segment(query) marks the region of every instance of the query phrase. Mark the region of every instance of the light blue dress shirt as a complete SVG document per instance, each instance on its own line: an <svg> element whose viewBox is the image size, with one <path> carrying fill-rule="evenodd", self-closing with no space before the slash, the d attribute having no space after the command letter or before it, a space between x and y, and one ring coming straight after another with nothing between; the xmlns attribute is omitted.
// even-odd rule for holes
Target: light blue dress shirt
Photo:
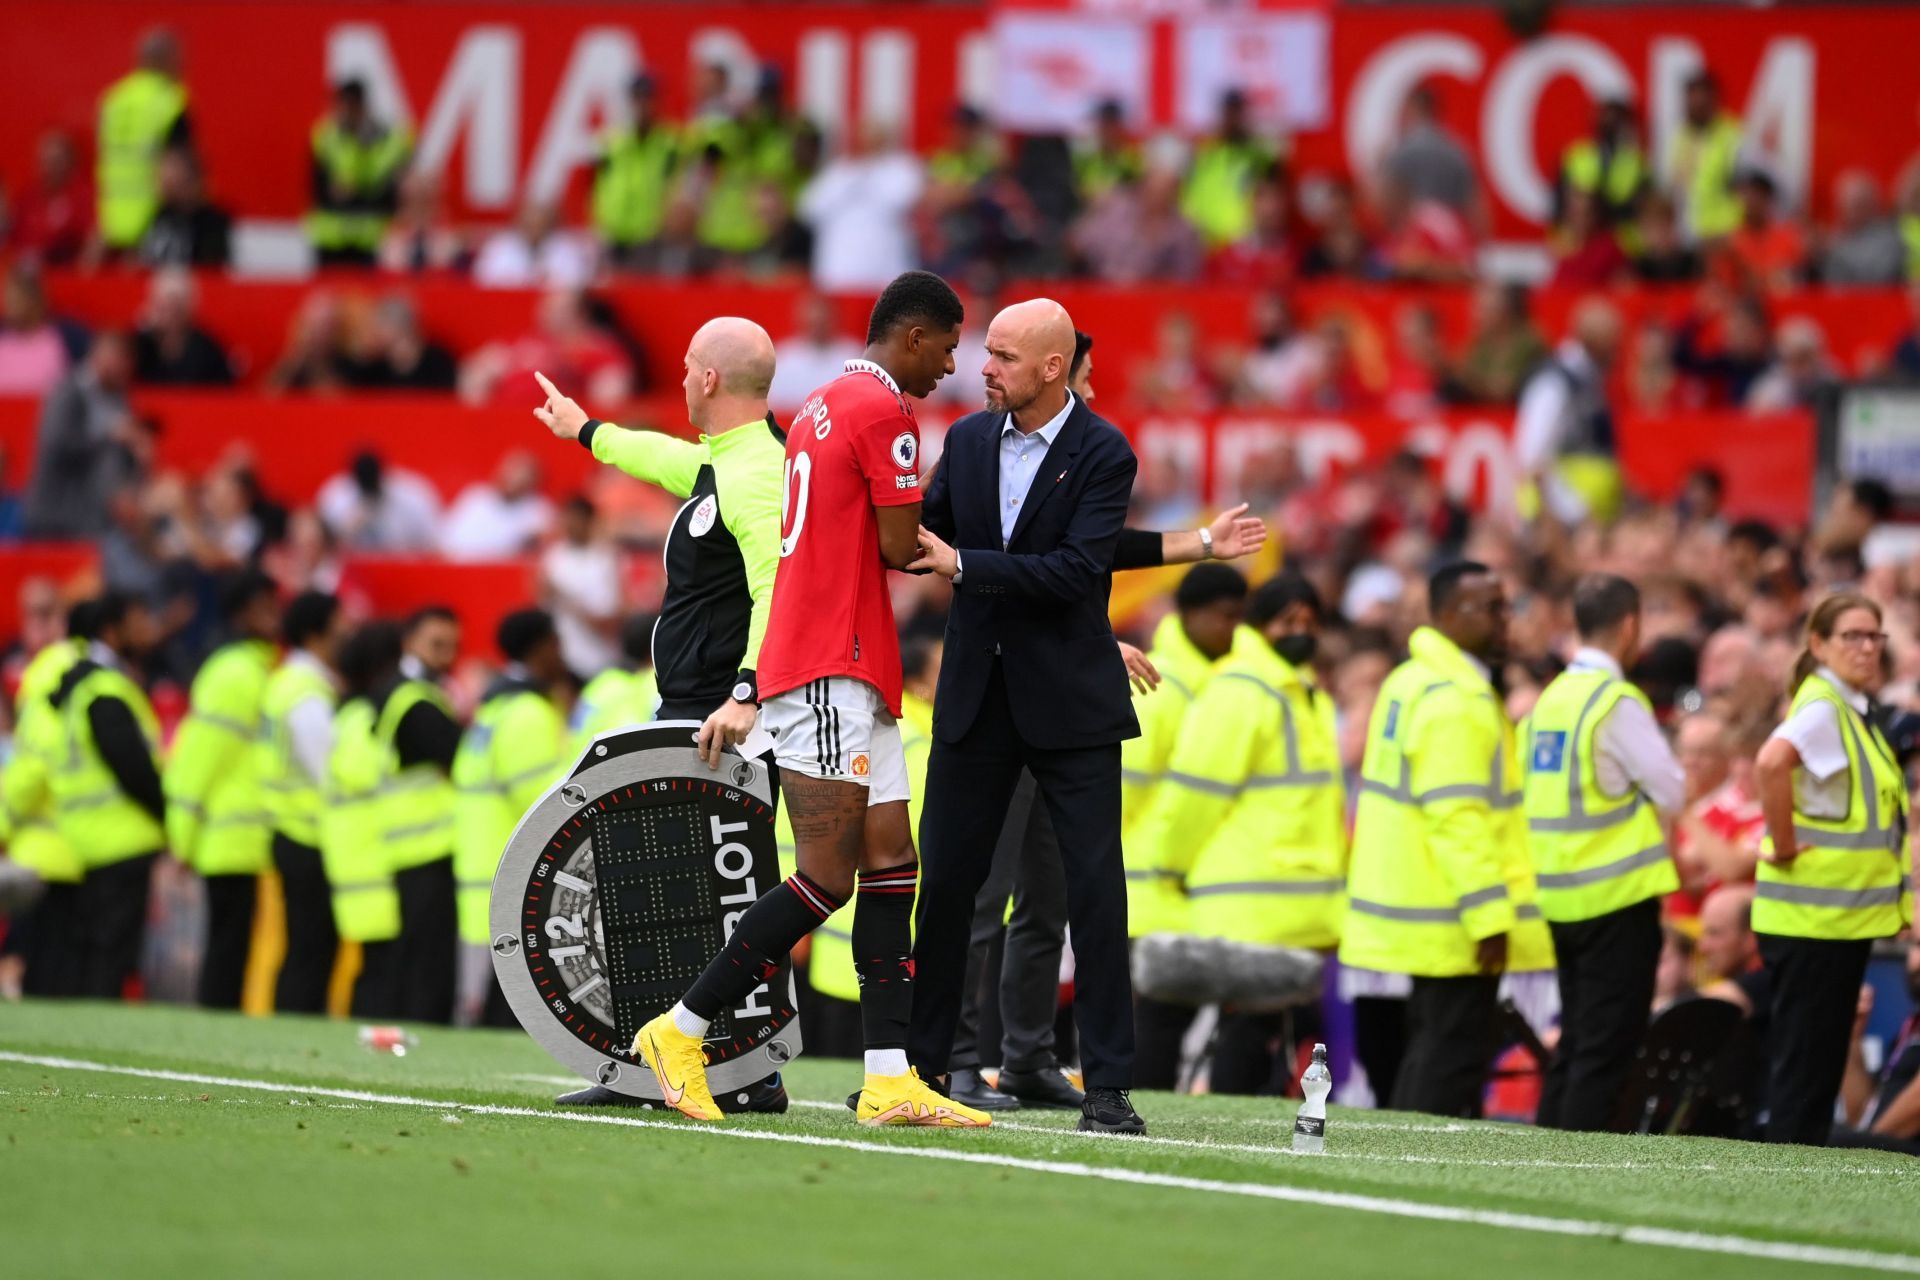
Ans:
<svg viewBox="0 0 1920 1280"><path fill-rule="evenodd" d="M1021 432L1010 413L1003 421L999 445L999 509L1003 551L1009 542L1021 510L1026 504L1037 472L1075 405L1075 398L1070 391L1065 406L1048 422L1030 434ZM963 555L956 551L956 572L952 580L957 585L961 584L964 571Z"/></svg>
<svg viewBox="0 0 1920 1280"><path fill-rule="evenodd" d="M1035 477L1048 451L1062 429L1076 402L1070 391L1066 404L1050 421L1031 433L1022 433L1010 413L1003 422L999 445L999 469L1000 521L1004 548L1011 539L1019 514L1028 501Z"/></svg>

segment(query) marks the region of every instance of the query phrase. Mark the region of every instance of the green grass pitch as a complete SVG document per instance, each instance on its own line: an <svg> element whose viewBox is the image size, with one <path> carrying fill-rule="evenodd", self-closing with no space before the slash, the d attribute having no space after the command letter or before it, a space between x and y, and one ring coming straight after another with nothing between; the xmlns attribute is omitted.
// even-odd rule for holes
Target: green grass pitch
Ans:
<svg viewBox="0 0 1920 1280"><path fill-rule="evenodd" d="M0 1007L0 1272L23 1277L463 1277L531 1280L564 1275L818 1277L1278 1277L1709 1278L1920 1273L1920 1162L1898 1156L1686 1140L1577 1135L1333 1108L1325 1158L1289 1155L1291 1103L1137 1094L1149 1141L1077 1136L1066 1113L1021 1113L990 1132L869 1131L854 1125L838 1100L858 1083L857 1064L802 1059L788 1073L793 1112L710 1127L628 1110L590 1121L563 1119L549 1099L569 1084L557 1065L521 1034L427 1029L404 1059L361 1050L352 1023L296 1018L258 1020L179 1009L31 1003Z"/></svg>

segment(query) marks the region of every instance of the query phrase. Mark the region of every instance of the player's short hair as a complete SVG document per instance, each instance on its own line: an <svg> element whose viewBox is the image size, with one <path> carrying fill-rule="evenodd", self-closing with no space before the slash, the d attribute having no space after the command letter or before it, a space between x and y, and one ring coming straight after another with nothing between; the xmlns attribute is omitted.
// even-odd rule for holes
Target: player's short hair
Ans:
<svg viewBox="0 0 1920 1280"><path fill-rule="evenodd" d="M1253 627L1260 628L1296 604L1304 603L1310 607L1318 617L1325 618L1325 611L1320 593L1311 581L1297 570L1283 570L1253 590L1248 600L1246 620Z"/></svg>
<svg viewBox="0 0 1920 1280"><path fill-rule="evenodd" d="M543 642L557 634L552 616L543 609L531 608L514 611L503 618L496 631L496 642L502 653L510 662L523 662Z"/></svg>
<svg viewBox="0 0 1920 1280"><path fill-rule="evenodd" d="M296 596L289 604L282 617L282 638L289 648L301 648L312 639L325 633L331 626L339 607L339 600L331 594L315 591L305 591Z"/></svg>
<svg viewBox="0 0 1920 1280"><path fill-rule="evenodd" d="M257 569L246 569L232 575L220 586L220 604L223 618L231 622L263 595L278 595L278 585L272 577Z"/></svg>
<svg viewBox="0 0 1920 1280"><path fill-rule="evenodd" d="M1208 606L1222 600L1243 601L1247 596L1249 588L1246 578L1238 571L1225 563L1203 562L1192 567L1184 576L1176 589L1175 598L1176 609L1183 612Z"/></svg>
<svg viewBox="0 0 1920 1280"><path fill-rule="evenodd" d="M903 325L923 324L940 331L959 328L964 323L964 307L956 292L939 276L928 271L914 270L900 274L884 289L871 311L866 341L870 345L882 341Z"/></svg>
<svg viewBox="0 0 1920 1280"><path fill-rule="evenodd" d="M1078 377L1094 344L1092 336L1076 328L1074 332L1075 344L1073 356L1069 366L1069 381Z"/></svg>
<svg viewBox="0 0 1920 1280"><path fill-rule="evenodd" d="M1641 608L1641 596L1637 587L1624 577L1606 573L1591 573L1581 577L1574 586L1572 604L1576 628L1581 637L1591 639L1608 634L1628 619L1638 615Z"/></svg>
<svg viewBox="0 0 1920 1280"><path fill-rule="evenodd" d="M1437 618L1451 604L1461 588L1461 584L1468 578L1492 573L1491 569L1482 562L1462 559L1442 566L1431 575L1428 582L1428 602L1430 615Z"/></svg>
<svg viewBox="0 0 1920 1280"><path fill-rule="evenodd" d="M442 621L459 625L459 616L449 605L435 603L420 607L407 616L403 625L403 635L410 636L426 623L434 621Z"/></svg>
<svg viewBox="0 0 1920 1280"><path fill-rule="evenodd" d="M623 655L634 664L643 664L651 660L653 631L657 620L653 615L635 614L628 617L622 625L620 633L620 644Z"/></svg>

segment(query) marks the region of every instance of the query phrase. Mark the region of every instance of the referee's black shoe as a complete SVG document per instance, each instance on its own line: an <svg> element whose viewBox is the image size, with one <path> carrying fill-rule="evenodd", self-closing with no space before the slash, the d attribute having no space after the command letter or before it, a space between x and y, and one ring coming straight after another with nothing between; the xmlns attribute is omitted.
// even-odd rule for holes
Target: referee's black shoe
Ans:
<svg viewBox="0 0 1920 1280"><path fill-rule="evenodd" d="M1032 1071L1016 1071L1002 1068L996 1086L998 1091L1017 1100L1022 1107L1076 1111L1082 1110L1085 1100L1083 1093L1075 1088L1058 1065Z"/></svg>
<svg viewBox="0 0 1920 1280"><path fill-rule="evenodd" d="M1081 1118L1077 1126L1080 1131L1124 1135L1143 1135L1146 1131L1146 1124L1131 1105L1127 1090L1094 1087L1087 1089L1081 1111Z"/></svg>

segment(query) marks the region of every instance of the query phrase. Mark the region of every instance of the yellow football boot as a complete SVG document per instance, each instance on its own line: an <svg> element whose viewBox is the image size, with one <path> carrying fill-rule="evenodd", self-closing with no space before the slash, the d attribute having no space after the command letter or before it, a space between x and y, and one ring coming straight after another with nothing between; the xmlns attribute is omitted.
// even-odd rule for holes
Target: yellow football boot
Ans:
<svg viewBox="0 0 1920 1280"><path fill-rule="evenodd" d="M691 1119L709 1121L723 1119L723 1114L713 1098L705 1076L706 1062L703 1039L685 1034L679 1029L669 1011L658 1016L643 1026L634 1039L632 1050L654 1074L666 1104Z"/></svg>
<svg viewBox="0 0 1920 1280"><path fill-rule="evenodd" d="M934 1127L991 1127L991 1115L952 1100L940 1094L922 1080L916 1069L910 1068L908 1074L897 1076L866 1075L856 1109L859 1124L873 1127L892 1125Z"/></svg>

